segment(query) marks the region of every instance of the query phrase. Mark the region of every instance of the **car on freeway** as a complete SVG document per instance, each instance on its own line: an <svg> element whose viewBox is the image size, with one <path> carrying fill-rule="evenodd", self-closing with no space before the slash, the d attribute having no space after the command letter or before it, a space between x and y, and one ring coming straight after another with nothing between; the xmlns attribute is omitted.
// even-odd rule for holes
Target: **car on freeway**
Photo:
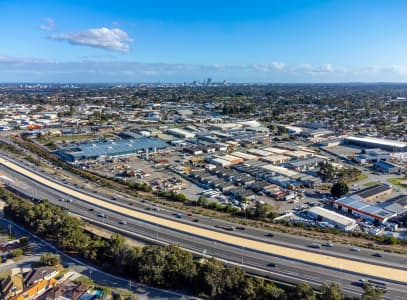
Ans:
<svg viewBox="0 0 407 300"><path fill-rule="evenodd" d="M127 221L123 220L122 220L118 222L120 223L119 224L123 225L127 225Z"/></svg>
<svg viewBox="0 0 407 300"><path fill-rule="evenodd" d="M373 254L371 255L373 256L378 257L382 257L384 256L380 253L375 253Z"/></svg>
<svg viewBox="0 0 407 300"><path fill-rule="evenodd" d="M350 250L354 252L360 252L360 249L356 247L352 247Z"/></svg>
<svg viewBox="0 0 407 300"><path fill-rule="evenodd" d="M321 245L325 247L330 247L330 248L334 246L332 243L328 242L324 243Z"/></svg>
<svg viewBox="0 0 407 300"><path fill-rule="evenodd" d="M97 216L102 218L106 218L108 217L104 214L102 213L98 213L100 214L97 214Z"/></svg>
<svg viewBox="0 0 407 300"><path fill-rule="evenodd" d="M176 218L182 218L182 214L181 213L177 213L175 214Z"/></svg>
<svg viewBox="0 0 407 300"><path fill-rule="evenodd" d="M241 226L237 226L236 229L241 230L245 230L245 227Z"/></svg>
<svg viewBox="0 0 407 300"><path fill-rule="evenodd" d="M94 211L94 208L90 208L87 210L91 211Z"/></svg>
<svg viewBox="0 0 407 300"><path fill-rule="evenodd" d="M308 246L312 248L318 248L319 250L322 246L322 245L318 243L314 243Z"/></svg>
<svg viewBox="0 0 407 300"><path fill-rule="evenodd" d="M188 213L188 216L191 217L192 215L192 213Z"/></svg>
<svg viewBox="0 0 407 300"><path fill-rule="evenodd" d="M269 267L274 267L277 265L275 263L271 262L266 265Z"/></svg>
<svg viewBox="0 0 407 300"><path fill-rule="evenodd" d="M270 232L268 233L264 236L270 237L274 237L274 234Z"/></svg>
<svg viewBox="0 0 407 300"><path fill-rule="evenodd" d="M199 222L199 219L194 219L191 221L195 222Z"/></svg>
<svg viewBox="0 0 407 300"><path fill-rule="evenodd" d="M132 206L134 205L134 202L130 202L129 205Z"/></svg>

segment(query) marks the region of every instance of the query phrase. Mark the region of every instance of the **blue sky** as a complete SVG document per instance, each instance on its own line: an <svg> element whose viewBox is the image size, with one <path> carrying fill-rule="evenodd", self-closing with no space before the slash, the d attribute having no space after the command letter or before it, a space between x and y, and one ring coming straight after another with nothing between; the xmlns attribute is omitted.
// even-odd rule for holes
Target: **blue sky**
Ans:
<svg viewBox="0 0 407 300"><path fill-rule="evenodd" d="M176 82L200 80L206 77L237 82L296 82L407 81L407 1L344 0L340 1L272 1L219 1L208 0L196 1L136 1L92 1L88 0L52 1L14 1L0 0L0 81L73 82L138 82L165 81Z"/></svg>

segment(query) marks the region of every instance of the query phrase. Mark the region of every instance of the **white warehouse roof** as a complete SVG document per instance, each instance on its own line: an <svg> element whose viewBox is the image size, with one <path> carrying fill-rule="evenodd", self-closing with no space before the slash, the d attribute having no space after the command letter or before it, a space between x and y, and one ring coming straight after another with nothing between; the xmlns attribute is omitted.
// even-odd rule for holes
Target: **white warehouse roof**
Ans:
<svg viewBox="0 0 407 300"><path fill-rule="evenodd" d="M335 224L339 224L345 227L353 225L357 224L355 223L357 222L353 219L345 216L338 213L321 207L315 206L311 208L310 207L309 212L315 215L321 216L323 218L330 221Z"/></svg>
<svg viewBox="0 0 407 300"><path fill-rule="evenodd" d="M401 142L402 141L384 139L371 137L358 137L353 136L349 137L346 137L346 139L350 141L363 142L379 144L392 147L407 147L407 143Z"/></svg>

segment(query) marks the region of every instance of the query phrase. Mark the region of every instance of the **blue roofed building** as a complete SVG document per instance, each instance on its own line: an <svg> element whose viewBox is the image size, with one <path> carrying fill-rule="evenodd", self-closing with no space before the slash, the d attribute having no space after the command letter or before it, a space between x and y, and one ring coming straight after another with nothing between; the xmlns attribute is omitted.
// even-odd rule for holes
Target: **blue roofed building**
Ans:
<svg viewBox="0 0 407 300"><path fill-rule="evenodd" d="M403 166L398 165L388 162L382 161L378 161L374 164L374 168L379 171L384 173L393 174L400 173L400 174L405 172L406 170L407 169Z"/></svg>
<svg viewBox="0 0 407 300"><path fill-rule="evenodd" d="M118 141L112 141L95 143L84 143L69 147L62 148L55 152L55 154L65 161L72 162L77 162L82 160L97 159L105 157L121 156L125 156L139 154L145 152L155 152L170 146L160 139L156 138L140 137L142 138L120 140Z"/></svg>

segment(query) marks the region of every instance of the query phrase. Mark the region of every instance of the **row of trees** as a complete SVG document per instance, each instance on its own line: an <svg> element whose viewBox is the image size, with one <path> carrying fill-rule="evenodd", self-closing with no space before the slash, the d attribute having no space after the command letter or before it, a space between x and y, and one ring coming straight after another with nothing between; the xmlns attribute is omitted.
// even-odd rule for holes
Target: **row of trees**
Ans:
<svg viewBox="0 0 407 300"><path fill-rule="evenodd" d="M126 244L123 237L115 234L108 240L94 235L84 230L80 220L67 214L63 209L46 201L34 204L18 197L3 189L0 189L0 197L8 203L4 209L5 215L40 236L54 243L63 250L75 255L80 256L100 266L105 270L119 275L126 276L142 283L172 289L183 289L200 296L215 299L282 299L346 299L338 284L323 285L320 294L315 293L309 285L302 283L294 288L287 288L283 289L268 281L259 278L249 277L241 268L226 268L218 261L212 258L208 259L195 259L190 253L172 245L162 247L156 246L132 247ZM49 265L55 264L55 257L49 254L42 256L43 263Z"/></svg>

